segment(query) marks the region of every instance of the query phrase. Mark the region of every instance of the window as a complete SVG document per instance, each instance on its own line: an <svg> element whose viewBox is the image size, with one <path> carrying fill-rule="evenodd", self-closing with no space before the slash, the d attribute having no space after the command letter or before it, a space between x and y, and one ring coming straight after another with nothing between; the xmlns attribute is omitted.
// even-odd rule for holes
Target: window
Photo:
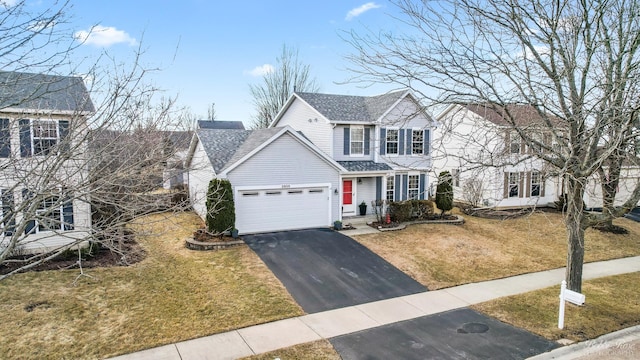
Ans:
<svg viewBox="0 0 640 360"><path fill-rule="evenodd" d="M531 192L530 196L532 197L536 197L540 196L541 188L541 177L539 172L532 172L531 175Z"/></svg>
<svg viewBox="0 0 640 360"><path fill-rule="evenodd" d="M531 136L530 152L536 154L540 154L543 152L542 145L545 142L541 133L532 133Z"/></svg>
<svg viewBox="0 0 640 360"><path fill-rule="evenodd" d="M394 201L395 187L395 178L392 174L392 176L387 176L386 179L386 200L390 202L390 201Z"/></svg>
<svg viewBox="0 0 640 360"><path fill-rule="evenodd" d="M386 136L386 154L391 155L397 155L398 153L398 138L399 140L398 133L399 129L387 129Z"/></svg>
<svg viewBox="0 0 640 360"><path fill-rule="evenodd" d="M350 155L364 155L364 127L353 127L353 125L350 129Z"/></svg>
<svg viewBox="0 0 640 360"><path fill-rule="evenodd" d="M58 125L56 121L34 120L32 123L32 131L33 151L34 155L48 155L58 142Z"/></svg>
<svg viewBox="0 0 640 360"><path fill-rule="evenodd" d="M419 197L419 175L409 175L408 177L407 198L410 199L418 199Z"/></svg>
<svg viewBox="0 0 640 360"><path fill-rule="evenodd" d="M423 154L424 140L424 131L422 130L412 130L412 154L417 155L419 155Z"/></svg>
<svg viewBox="0 0 640 360"><path fill-rule="evenodd" d="M518 197L519 195L519 173L508 173L508 197Z"/></svg>
<svg viewBox="0 0 640 360"><path fill-rule="evenodd" d="M510 153L513 154L519 154L520 152L521 145L521 141L520 137L517 132L512 132L510 136Z"/></svg>
<svg viewBox="0 0 640 360"><path fill-rule="evenodd" d="M62 205L59 201L59 196L52 196L42 199L36 211L36 226L37 232L60 230L61 226L64 222L62 218Z"/></svg>
<svg viewBox="0 0 640 360"><path fill-rule="evenodd" d="M451 170L452 182L452 186L455 187L459 187L460 185L460 169L458 168L456 168Z"/></svg>

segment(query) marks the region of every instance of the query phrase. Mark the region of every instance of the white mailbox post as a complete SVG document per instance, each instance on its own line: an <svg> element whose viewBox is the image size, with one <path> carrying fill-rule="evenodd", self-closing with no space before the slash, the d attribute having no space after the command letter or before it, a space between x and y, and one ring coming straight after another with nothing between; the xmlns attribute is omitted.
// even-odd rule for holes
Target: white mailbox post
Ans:
<svg viewBox="0 0 640 360"><path fill-rule="evenodd" d="M576 305L582 306L585 302L585 295L568 289L566 287L566 282L564 279L561 284L560 301L559 315L558 324L558 329L563 329L564 325L565 301L568 301Z"/></svg>

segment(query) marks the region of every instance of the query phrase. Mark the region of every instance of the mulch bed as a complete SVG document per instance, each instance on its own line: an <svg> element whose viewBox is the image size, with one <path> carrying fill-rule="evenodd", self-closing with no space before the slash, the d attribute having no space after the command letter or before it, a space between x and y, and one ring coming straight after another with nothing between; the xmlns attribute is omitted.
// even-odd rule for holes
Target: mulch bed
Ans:
<svg viewBox="0 0 640 360"><path fill-rule="evenodd" d="M213 234L207 231L203 227L194 231L193 235L193 239L199 242L213 243L218 242L227 242L236 241L240 238L234 238L227 235L223 235Z"/></svg>
<svg viewBox="0 0 640 360"><path fill-rule="evenodd" d="M136 242L133 234L129 233L124 236L122 240L117 243L118 251L116 252L106 247L101 247L92 254L83 255L81 264L83 268L126 266L136 263L142 260L146 257L146 253L142 247ZM68 252L68 253L46 262L28 270L29 271L38 271L68 269L75 269L79 268L77 252ZM6 274L19 268L26 263L5 263L0 265L0 274ZM28 254L22 256L12 257L13 260L25 260L29 258Z"/></svg>

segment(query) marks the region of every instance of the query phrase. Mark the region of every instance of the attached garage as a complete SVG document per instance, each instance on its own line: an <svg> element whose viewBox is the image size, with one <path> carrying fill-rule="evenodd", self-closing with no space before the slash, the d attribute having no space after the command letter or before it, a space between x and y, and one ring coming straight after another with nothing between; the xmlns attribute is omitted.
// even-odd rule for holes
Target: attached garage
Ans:
<svg viewBox="0 0 640 360"><path fill-rule="evenodd" d="M243 233L252 233L276 231L284 229L298 229L318 227L326 227L331 221L331 183L325 184L312 184L282 185L278 187L237 187L235 193L236 219L236 226Z"/></svg>

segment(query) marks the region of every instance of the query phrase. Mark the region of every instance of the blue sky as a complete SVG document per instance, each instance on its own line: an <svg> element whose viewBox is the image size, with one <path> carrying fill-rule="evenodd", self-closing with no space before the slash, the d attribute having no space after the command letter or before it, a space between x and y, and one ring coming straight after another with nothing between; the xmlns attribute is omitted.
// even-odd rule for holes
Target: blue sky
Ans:
<svg viewBox="0 0 640 360"><path fill-rule="evenodd" d="M390 19L389 14L395 11L394 6L386 1L370 2L366 0L287 1L283 0L263 1L147 0L98 0L86 1L74 0L68 12L74 32L81 37L94 26L98 25L79 50L77 56L96 56L103 51L121 61L131 60L134 52L141 43L144 53L142 63L150 67L159 67L162 71L152 74L151 81L166 91L166 95L178 95L180 104L189 106L195 114L206 115L208 105L214 101L218 120L240 120L249 125L253 111L248 84L259 81L259 69L273 65L284 44L298 48L300 59L311 66L311 72L317 79L322 92L358 95L370 95L392 90L388 85L363 88L355 84L337 85L349 78L345 56L352 48L339 37L343 31L386 30L398 24Z"/></svg>

